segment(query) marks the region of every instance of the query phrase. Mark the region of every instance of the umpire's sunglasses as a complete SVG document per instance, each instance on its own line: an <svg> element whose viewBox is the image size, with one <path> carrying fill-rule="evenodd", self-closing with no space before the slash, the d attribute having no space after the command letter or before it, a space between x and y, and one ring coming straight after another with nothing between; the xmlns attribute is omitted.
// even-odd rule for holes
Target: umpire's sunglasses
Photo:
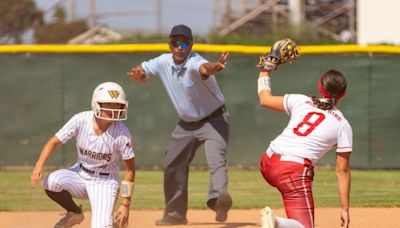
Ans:
<svg viewBox="0 0 400 228"><path fill-rule="evenodd" d="M173 47L176 48L180 47L184 49L188 48L190 44L189 42L176 40L171 40L170 42Z"/></svg>

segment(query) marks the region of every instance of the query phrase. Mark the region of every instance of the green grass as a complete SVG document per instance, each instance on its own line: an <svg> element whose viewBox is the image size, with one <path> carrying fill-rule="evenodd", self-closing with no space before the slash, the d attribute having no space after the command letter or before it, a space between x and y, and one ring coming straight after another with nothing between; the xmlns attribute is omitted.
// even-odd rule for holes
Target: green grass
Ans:
<svg viewBox="0 0 400 228"><path fill-rule="evenodd" d="M352 171L351 207L400 207L400 171L384 171L380 170L366 171ZM43 210L60 210L60 207L50 200L45 194L42 186L38 188L32 188L30 185L30 172L6 172L2 171L0 174L0 211ZM282 202L281 197L277 190L266 184L258 171L236 170L231 170L229 174L229 189L234 201L233 208L259 208L269 205L273 207L282 207ZM163 188L163 175L161 171L142 171L137 171L136 186L132 203L132 208L137 209L162 209L164 205ZM339 206L339 202L337 193L335 172L333 170L317 169L313 186L315 203L317 207L335 207ZM189 208L206 208L205 204L207 196L208 180L209 176L207 171L192 170L190 173L189 194ZM77 202L83 204L85 208L89 208L89 204L87 200L78 200Z"/></svg>

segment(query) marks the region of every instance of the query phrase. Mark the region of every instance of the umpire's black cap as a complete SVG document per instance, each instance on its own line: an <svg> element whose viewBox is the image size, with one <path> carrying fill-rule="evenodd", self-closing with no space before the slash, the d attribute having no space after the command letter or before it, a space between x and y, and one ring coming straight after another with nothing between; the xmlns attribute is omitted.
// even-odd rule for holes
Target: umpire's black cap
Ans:
<svg viewBox="0 0 400 228"><path fill-rule="evenodd" d="M192 32L190 28L188 26L181 24L182 25L177 25L173 27L169 36L169 37L173 37L179 35L180 35L184 36L190 40L193 40Z"/></svg>

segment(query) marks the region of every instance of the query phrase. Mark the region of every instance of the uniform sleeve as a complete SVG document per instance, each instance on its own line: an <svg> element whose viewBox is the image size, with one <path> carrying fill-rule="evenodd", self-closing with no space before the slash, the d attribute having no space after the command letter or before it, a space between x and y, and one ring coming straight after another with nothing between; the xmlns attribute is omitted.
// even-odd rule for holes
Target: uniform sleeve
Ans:
<svg viewBox="0 0 400 228"><path fill-rule="evenodd" d="M141 65L145 72L145 76L148 78L159 75L158 74L159 67L160 61L160 55L159 57L152 59L151 60L142 62Z"/></svg>
<svg viewBox="0 0 400 228"><path fill-rule="evenodd" d="M195 54L191 59L191 61L189 67L191 71L194 71L199 72L200 68L201 65L208 62L206 59L205 59L200 55L196 53Z"/></svg>
<svg viewBox="0 0 400 228"><path fill-rule="evenodd" d="M284 99L283 103L285 112L289 115L291 115L291 107L288 106L288 101L290 94L286 94L284 95Z"/></svg>
<svg viewBox="0 0 400 228"><path fill-rule="evenodd" d="M352 147L353 137L352 129L349 123L346 120L346 122L339 131L338 133L338 137L337 148L336 152L340 153L343 152L350 152L352 151Z"/></svg>
<svg viewBox="0 0 400 228"><path fill-rule="evenodd" d="M304 95L298 94L285 94L284 97L284 109L286 113L290 116L291 115L294 108L299 104L301 104L301 101L304 101L309 98L308 97Z"/></svg>
<svg viewBox="0 0 400 228"><path fill-rule="evenodd" d="M121 144L120 153L122 160L128 160L134 157L135 157L134 150L133 152L132 138L130 134L128 133L127 133L123 135L121 139Z"/></svg>
<svg viewBox="0 0 400 228"><path fill-rule="evenodd" d="M78 114L76 114L55 134L58 139L64 144L74 137L76 137L79 131L79 126L80 118Z"/></svg>

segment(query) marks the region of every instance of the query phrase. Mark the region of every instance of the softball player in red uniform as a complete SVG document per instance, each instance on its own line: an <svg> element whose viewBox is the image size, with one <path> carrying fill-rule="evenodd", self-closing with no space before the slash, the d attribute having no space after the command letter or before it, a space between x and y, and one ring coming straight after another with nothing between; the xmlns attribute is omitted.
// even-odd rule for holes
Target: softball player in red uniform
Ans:
<svg viewBox="0 0 400 228"><path fill-rule="evenodd" d="M44 181L45 193L53 200L67 210L67 214L54 227L59 228L68 228L82 222L84 218L82 208L77 206L72 198L89 199L92 211L91 228L98 228L113 227L113 212L119 189L119 179L120 161L123 160L127 170L124 180L121 184L122 205L117 209L115 220L120 222L116 224L120 228L128 225L130 198L133 191L135 174L134 152L132 148L131 135L127 127L120 121L126 119L128 103L122 87L113 82L105 82L96 87L93 94L92 103L92 111L87 111L76 114L46 143L34 168L31 175L31 184L36 188L42 176L45 163L55 149L75 137L78 159L75 165L68 169L61 169L50 173Z"/></svg>
<svg viewBox="0 0 400 228"><path fill-rule="evenodd" d="M348 227L350 219L349 212L350 172L349 164L352 147L352 128L340 110L336 108L337 103L345 94L347 84L343 74L335 70L327 70L320 78L318 84L322 98L313 97L297 94L287 94L283 96L273 96L271 92L270 72L260 70L258 82L258 92L260 105L265 108L287 113L290 117L289 123L280 135L273 140L263 155L260 162L260 171L267 182L278 189L282 195L286 213L288 218L276 217L268 206L261 212L263 228L270 227L288 227L292 228L303 227L310 228L314 227L314 205L312 193L312 184L314 173L314 163L333 147L336 146L336 172L339 195L342 209L340 215L342 227Z"/></svg>

